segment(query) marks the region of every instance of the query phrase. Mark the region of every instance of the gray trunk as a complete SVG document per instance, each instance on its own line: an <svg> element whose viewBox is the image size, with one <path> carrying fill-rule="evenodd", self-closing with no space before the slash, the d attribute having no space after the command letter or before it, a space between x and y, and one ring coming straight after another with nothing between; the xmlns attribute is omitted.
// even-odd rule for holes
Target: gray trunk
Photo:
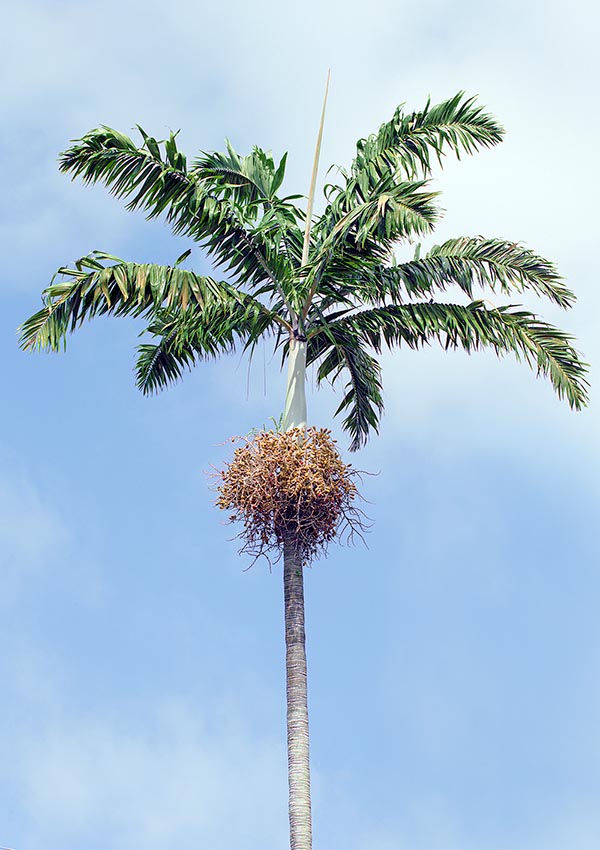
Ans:
<svg viewBox="0 0 600 850"><path fill-rule="evenodd" d="M307 671L305 642L303 575L302 563L297 549L296 538L290 533L284 540L284 590L285 612L286 669L287 719L290 842L291 850L312 850L312 837L310 783L308 709L307 704Z"/></svg>

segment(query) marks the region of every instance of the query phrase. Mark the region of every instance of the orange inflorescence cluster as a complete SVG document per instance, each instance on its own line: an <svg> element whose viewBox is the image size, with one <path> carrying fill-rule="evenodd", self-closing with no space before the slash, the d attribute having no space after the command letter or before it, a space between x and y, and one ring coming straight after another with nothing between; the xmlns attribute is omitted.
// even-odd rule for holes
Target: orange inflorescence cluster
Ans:
<svg viewBox="0 0 600 850"><path fill-rule="evenodd" d="M245 438L236 438L244 443L235 450L231 463L219 474L217 507L231 512L230 521L240 521L245 526L239 536L245 542L241 550L257 557L271 553L281 553L284 536L293 534L304 561L308 563L339 534L345 531L351 536L364 530L363 516L353 503L359 492L353 480L358 473L342 460L328 429L290 429L286 432L262 431Z"/></svg>

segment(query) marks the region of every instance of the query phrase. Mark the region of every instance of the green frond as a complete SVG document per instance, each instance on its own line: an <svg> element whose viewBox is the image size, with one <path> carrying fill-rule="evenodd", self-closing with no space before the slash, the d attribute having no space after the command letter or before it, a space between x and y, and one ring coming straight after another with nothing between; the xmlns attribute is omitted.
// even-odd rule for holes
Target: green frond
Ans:
<svg viewBox="0 0 600 850"><path fill-rule="evenodd" d="M566 399L572 409L579 410L588 405L588 365L582 361L579 354L572 345L573 337L530 313L525 311L509 311L509 308L498 308L488 313L496 316L498 340L490 342L498 354L502 351L512 352L518 360L522 359L539 374L549 378L559 398Z"/></svg>
<svg viewBox="0 0 600 850"><path fill-rule="evenodd" d="M227 197L231 197L246 204L255 204L261 201L273 202L276 198L276 194L284 179L287 154L283 156L277 168L270 152L266 152L256 146L248 156L240 156L228 142L226 153L215 152L205 153L195 161L192 169L195 176L200 179L209 181Z"/></svg>
<svg viewBox="0 0 600 850"><path fill-rule="evenodd" d="M370 430L378 432L380 419L383 412L383 405L381 377L381 369L375 358L360 348L349 348L343 351L343 362L340 367L348 372L350 378L345 387L345 394L334 415L349 411L341 423L351 438L349 451L356 451L366 443ZM319 370L319 378L325 377L326 361Z"/></svg>
<svg viewBox="0 0 600 850"><path fill-rule="evenodd" d="M499 124L460 91L456 96L433 107L428 103L423 111L405 115L400 106L391 121L383 125L377 133L357 143L357 155L348 173L341 168L342 185L329 184L325 189L328 205L314 229L319 265L316 274L321 277L323 263L328 263L337 252L350 252L369 260L374 254L384 252L386 261L390 259L392 246L397 241L430 232L438 217L438 212L432 203L438 193L421 191L426 184L421 178L430 176L432 153L440 163L447 148L460 157L461 152L474 153L477 148L495 145L501 140L503 131Z"/></svg>
<svg viewBox="0 0 600 850"><path fill-rule="evenodd" d="M347 412L342 424L351 437L350 450L355 452L365 443L371 430L378 431L378 424L383 411L383 404L380 366L375 358L369 354L359 336L353 329L338 323L333 323L308 339L307 364L321 360L317 374L318 383L328 379L334 386L341 375L346 375L348 379L345 385L345 393L334 415Z"/></svg>
<svg viewBox="0 0 600 850"><path fill-rule="evenodd" d="M327 332L335 334L340 328L377 352L381 351L384 344L391 348L404 344L413 349L436 340L445 348L461 348L470 353L481 348L490 347L499 355L511 353L550 380L560 399L565 398L571 407L578 410L587 404L587 367L571 344L572 338L566 333L543 321L533 314L510 306L490 309L480 300L465 306L441 303L425 303L401 305L390 305L344 316L328 325ZM313 331L317 335L324 332L325 328Z"/></svg>
<svg viewBox="0 0 600 850"><path fill-rule="evenodd" d="M117 198L133 197L128 205L128 209L144 208L148 213L148 218L152 218L179 205L190 207L199 191L198 183L188 176L186 157L177 149L176 134L171 134L168 140L157 141L138 126L144 144L138 148L131 138L104 125L87 133L60 156L60 170L74 178L79 177L86 183L103 182Z"/></svg>
<svg viewBox="0 0 600 850"><path fill-rule="evenodd" d="M137 348L138 355L135 368L136 376L136 386L146 395L153 394L178 381L182 376L186 368L190 370L196 362L193 351L175 343L176 329L172 329L170 333L165 330L157 343L143 343ZM147 329L152 333L153 324Z"/></svg>
<svg viewBox="0 0 600 850"><path fill-rule="evenodd" d="M415 235L423 235L431 232L438 217L438 211L432 202L438 193L421 191L425 184L421 182L411 183L407 182L395 183L389 178L380 181L372 190L363 194L358 185L349 184L351 188L337 196L331 207L332 217L336 219L331 231L330 239L325 241L324 249L337 242L345 243L351 230L354 241L362 248L369 237L374 237L377 241L389 242Z"/></svg>
<svg viewBox="0 0 600 850"><path fill-rule="evenodd" d="M139 345L136 368L137 386L145 394L155 393L180 379L185 371L191 369L197 362L208 360L233 351L238 343L243 343L247 348L265 334L273 333L279 317L251 297L236 294L230 298L208 304L203 308L162 311L155 315L147 330L157 341Z"/></svg>
<svg viewBox="0 0 600 850"><path fill-rule="evenodd" d="M60 268L55 276L62 276L65 280L51 285L42 292L43 308L20 326L20 344L22 348L58 350L65 344L67 334L75 330L85 320L101 314L128 315L138 316L157 310L162 306L186 308L192 302L201 310L211 304L238 297L235 289L229 285L178 267L133 263L97 251L75 262L75 268ZM105 260L114 261L111 265L105 265Z"/></svg>
<svg viewBox="0 0 600 850"><path fill-rule="evenodd" d="M250 273L268 268L281 284L301 265L301 251L296 246L301 243L303 214L289 199L279 199L276 194L284 179L287 154L283 156L277 168L270 153L255 146L249 156L241 156L228 144L227 153L205 153L194 162L192 174L229 213L227 218L230 236L221 233L219 228L213 228L212 236L204 244L212 255L229 270L234 270L241 281L243 275L248 279ZM227 253L236 239L243 249L252 241L255 261L259 263L256 270L252 269L252 256L248 257L246 250L242 250L243 262L241 269L228 263ZM239 228L231 227L232 217L236 218L245 226L245 234L240 233Z"/></svg>
<svg viewBox="0 0 600 850"><path fill-rule="evenodd" d="M483 112L483 107L475 106L475 97L466 98L464 92L459 92L453 97L437 105L431 106L429 100L423 110L405 115L401 104L390 121L382 125L377 133L357 142L357 155L351 166L352 177L372 182L384 174L402 171L410 180L419 175L428 176L431 172L432 155L440 166L446 150L451 150L459 159L461 153L474 154L478 148L490 147L502 141L504 131L494 117Z"/></svg>
<svg viewBox="0 0 600 850"><path fill-rule="evenodd" d="M347 272L351 264L357 274L391 261L394 244L400 240L430 233L439 216L439 211L433 202L438 193L426 191L424 182L397 182L389 175L365 192L357 181L350 180L345 189L339 189L322 215L313 227L313 249L310 256L309 271L312 280L318 280L320 288L325 278L331 279L336 276L336 267L340 266Z"/></svg>
<svg viewBox="0 0 600 850"><path fill-rule="evenodd" d="M390 267L365 268L360 279L356 279L356 288L372 301L382 303L388 298L400 303L414 296L429 296L438 291L443 291L452 286L457 286L471 298L476 286L509 295L529 290L565 308L572 306L576 297L565 285L554 264L517 243L499 239L488 239L480 236L453 239L433 248L426 256Z"/></svg>

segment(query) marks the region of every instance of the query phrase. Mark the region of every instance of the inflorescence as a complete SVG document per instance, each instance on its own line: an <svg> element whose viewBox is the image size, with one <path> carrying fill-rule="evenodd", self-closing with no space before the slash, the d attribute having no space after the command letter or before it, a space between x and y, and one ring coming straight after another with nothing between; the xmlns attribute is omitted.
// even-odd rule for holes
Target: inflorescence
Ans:
<svg viewBox="0 0 600 850"><path fill-rule="evenodd" d="M282 553L284 539L293 539L304 563L309 564L336 537L341 536L351 540L356 533L361 537L366 528L364 513L355 506L358 491L354 479L360 474L343 461L329 430L312 428L291 429L285 432L261 431L243 438L233 438L233 442L241 442L227 467L217 473L218 507L231 512L229 522L243 522L243 529L238 536L244 542L240 551L257 557L275 555L275 561Z"/></svg>

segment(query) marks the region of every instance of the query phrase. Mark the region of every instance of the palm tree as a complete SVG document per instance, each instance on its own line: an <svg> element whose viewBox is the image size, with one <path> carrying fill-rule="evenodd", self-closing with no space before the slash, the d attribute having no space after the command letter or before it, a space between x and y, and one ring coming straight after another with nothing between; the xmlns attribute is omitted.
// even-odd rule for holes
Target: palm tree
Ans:
<svg viewBox="0 0 600 850"><path fill-rule="evenodd" d="M517 305L497 306L474 295L481 287L506 298L529 291L567 309L575 299L551 263L516 242L478 236L451 239L421 255L418 243L413 258L400 262L393 253L399 243L413 243L431 233L438 218L437 194L428 186L433 164L441 165L446 153L469 154L501 142L503 128L462 92L444 102L407 115L401 106L376 133L358 142L355 160L325 192L327 202L321 215L312 214L317 155L307 213L294 203L300 196L278 196L284 178L286 155L276 164L271 154L257 147L242 157L228 143L225 153L202 153L190 164L177 146L176 133L159 142L140 128L140 143L104 125L84 135L61 156L60 170L88 183L103 182L118 198L128 198L128 210L144 209L149 220L163 215L174 231L201 245L223 278L203 276L181 266L189 251L171 266L130 262L96 251L57 271L59 278L43 291L43 307L20 327L22 348L59 350L69 332L97 314L144 318L152 339L138 347L137 384L142 393L154 393L180 378L194 364L233 350L239 345L250 352L259 340L269 336L289 365L283 429L306 427L305 377L307 364L318 364L317 381L346 382L338 409L355 451L378 429L383 407L381 374L377 356L384 347L419 347L432 342L470 352L488 347L500 354L511 353L550 380L559 397L578 410L586 403L585 369L568 335ZM302 555L292 533L280 540L284 565L290 833L292 850L311 850L311 834ZM459 291L459 304L436 299L451 287Z"/></svg>

